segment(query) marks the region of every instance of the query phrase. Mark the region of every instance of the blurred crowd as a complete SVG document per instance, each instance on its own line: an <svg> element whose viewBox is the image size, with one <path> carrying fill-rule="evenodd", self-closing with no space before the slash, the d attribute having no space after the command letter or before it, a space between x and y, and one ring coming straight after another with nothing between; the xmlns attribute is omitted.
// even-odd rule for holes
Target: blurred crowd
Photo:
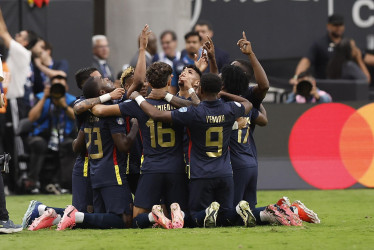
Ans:
<svg viewBox="0 0 374 250"><path fill-rule="evenodd" d="M0 10L0 36L3 42L1 50L2 57L3 79L0 85L1 92L5 94L4 98L5 106L0 109L0 154L7 152L13 157L10 163L10 174L6 176L5 183L10 192L38 193L43 192L58 194L68 192L71 186L71 174L75 158L71 146L77 132L73 107L76 97L69 93L69 85L75 83L68 83L69 66L67 60L57 60L53 58L53 48L50 43L30 30L22 30L13 37L9 34ZM367 65L374 65L374 54L364 53L355 45L354 39L344 37L345 26L343 17L339 15L331 15L327 22L327 32L321 31L321 38L317 39L309 49L305 48L306 54L298 64L294 75L289 81L293 88L292 92L288 93L287 103L323 103L333 101L333 96L317 87L316 79L338 79L361 80L370 84L371 80ZM214 40L213 26L208 21L198 21L190 32L178 40L176 33L171 30L166 30L160 34L151 34L146 51L147 66L159 61L169 64L173 70L173 78L169 93L176 94L179 89L177 80L185 65L194 64L203 52L203 45L209 37ZM110 41L103 35L94 35L92 39L92 65L85 65L96 68L102 75L121 87L119 80L123 72L115 72L109 62L110 52ZM219 72L223 66L231 63L229 54L215 45L215 56ZM121 68L125 71L136 66L139 51L134 51L134 55ZM250 64L246 71L249 82L256 83ZM184 42L184 49L179 52L177 43ZM162 51L156 50L160 42Z"/></svg>

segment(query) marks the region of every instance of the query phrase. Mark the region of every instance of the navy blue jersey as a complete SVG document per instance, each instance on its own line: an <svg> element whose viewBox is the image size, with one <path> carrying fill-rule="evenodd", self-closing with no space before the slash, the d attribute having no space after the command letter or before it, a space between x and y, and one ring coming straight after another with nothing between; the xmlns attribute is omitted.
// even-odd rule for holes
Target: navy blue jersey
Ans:
<svg viewBox="0 0 374 250"><path fill-rule="evenodd" d="M81 153L78 155L73 168L73 173L76 175L83 175L84 177L88 177L89 173L89 163L86 151L85 153ZM76 125L78 129L80 129L89 115L89 111L86 111L81 114L77 115L75 113L76 121ZM77 98L78 99L74 102L73 106L85 100L85 96L81 96Z"/></svg>
<svg viewBox="0 0 374 250"><path fill-rule="evenodd" d="M184 173L185 167L183 156L183 126L173 124L154 121L145 114L135 101L129 101L131 100L120 103L119 106L120 110L123 117L130 116L138 119L143 145L144 160L142 164L141 171L143 173ZM174 110L175 108L167 102L163 100L157 100L147 99L148 102L157 108L164 111Z"/></svg>
<svg viewBox="0 0 374 250"><path fill-rule="evenodd" d="M184 125L189 128L192 143L190 153L190 178L210 178L232 176L232 168L230 162L230 156L228 150L232 126L236 119L244 115L245 110L242 104L235 102L229 102L225 103L220 100L214 101L202 101L198 107L193 106L181 108L172 112L172 119L174 123Z"/></svg>
<svg viewBox="0 0 374 250"><path fill-rule="evenodd" d="M245 128L240 129L232 130L230 140L230 152L231 162L233 170L238 169L253 167L257 167L257 161L255 157L251 144L252 143L251 138L251 128L250 124L254 122L252 119L253 108L248 114L241 117L247 121ZM257 114L258 117L258 111Z"/></svg>
<svg viewBox="0 0 374 250"><path fill-rule="evenodd" d="M123 118L113 117L109 117L99 118L91 115L85 123L83 128L90 165L90 173L92 185L93 188L97 188L118 185L123 185L123 180L125 172L125 154L118 151L112 138L112 134L126 133L126 130Z"/></svg>
<svg viewBox="0 0 374 250"><path fill-rule="evenodd" d="M141 139L140 133L137 133L137 135L134 141L130 151L127 155L126 162L126 174L139 174L140 172L141 160L143 152L143 147ZM127 133L129 133L131 129L130 117L128 115L126 118L125 116L126 125L126 129Z"/></svg>
<svg viewBox="0 0 374 250"><path fill-rule="evenodd" d="M254 157L256 158L256 163L257 161L257 150L254 139L253 134L256 126L255 121L259 115L259 110L255 108L252 108L251 122L250 127L250 134L249 139L250 137L250 143Z"/></svg>

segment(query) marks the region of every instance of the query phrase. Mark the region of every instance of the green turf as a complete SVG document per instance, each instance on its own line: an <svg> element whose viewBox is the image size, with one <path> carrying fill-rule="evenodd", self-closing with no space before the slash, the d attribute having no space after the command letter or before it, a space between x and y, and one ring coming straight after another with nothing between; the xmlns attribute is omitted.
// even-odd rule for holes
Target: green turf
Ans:
<svg viewBox="0 0 374 250"><path fill-rule="evenodd" d="M306 224L302 227L268 226L258 226L254 228L244 228L240 227L205 229L185 229L173 230L151 229L97 230L67 230L63 232L57 232L53 230L42 230L35 232L24 231L16 234L8 235L0 235L0 249L136 249L162 249L232 249L245 248L270 249L374 249L374 190L368 189L361 189L357 190L309 191L262 191L258 193L259 205L266 205L275 201L284 194L292 199L300 199L309 207L317 212L322 222L321 224ZM63 196L15 196L7 197L7 205L12 219L19 224L31 198L37 199L51 206L63 207L71 201L71 195Z"/></svg>

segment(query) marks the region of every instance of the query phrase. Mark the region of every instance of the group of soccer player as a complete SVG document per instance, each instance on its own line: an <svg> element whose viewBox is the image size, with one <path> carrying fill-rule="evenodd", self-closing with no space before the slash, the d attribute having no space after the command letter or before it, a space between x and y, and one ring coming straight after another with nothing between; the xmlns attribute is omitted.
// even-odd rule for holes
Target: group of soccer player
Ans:
<svg viewBox="0 0 374 250"><path fill-rule="evenodd" d="M73 104L79 132L72 148L78 155L72 174L72 204L64 208L50 207L38 201L31 201L22 221L23 227L33 231L57 225L58 231L68 228L135 228L160 227L168 229L187 227L242 226L250 227L263 224L272 224L301 226L303 222L319 223L318 215L299 201L291 203L287 197L283 197L275 204L256 208L258 164L253 132L256 125L265 126L268 122L265 108L261 104L270 86L267 77L244 33L237 45L250 61L238 60L224 67L220 75L215 64L214 46L210 37L203 47L201 55L194 65L187 65L179 77L179 93L175 96L167 92L173 76L171 65L157 61L147 68L145 51L150 32L147 24L140 34L139 58L135 69L129 68L123 72L119 85L116 89L113 83L104 77L94 68L83 68L76 73L76 82L84 94ZM252 76L256 81L257 85L249 87L249 80ZM210 73L202 74L210 62Z"/></svg>

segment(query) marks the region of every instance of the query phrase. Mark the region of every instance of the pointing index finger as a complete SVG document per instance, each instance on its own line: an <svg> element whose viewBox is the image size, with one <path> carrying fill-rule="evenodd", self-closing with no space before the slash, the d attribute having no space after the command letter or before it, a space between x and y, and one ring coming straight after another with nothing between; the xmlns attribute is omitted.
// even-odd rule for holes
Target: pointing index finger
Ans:
<svg viewBox="0 0 374 250"><path fill-rule="evenodd" d="M243 39L247 40L246 36L244 31L242 32L243 36Z"/></svg>

